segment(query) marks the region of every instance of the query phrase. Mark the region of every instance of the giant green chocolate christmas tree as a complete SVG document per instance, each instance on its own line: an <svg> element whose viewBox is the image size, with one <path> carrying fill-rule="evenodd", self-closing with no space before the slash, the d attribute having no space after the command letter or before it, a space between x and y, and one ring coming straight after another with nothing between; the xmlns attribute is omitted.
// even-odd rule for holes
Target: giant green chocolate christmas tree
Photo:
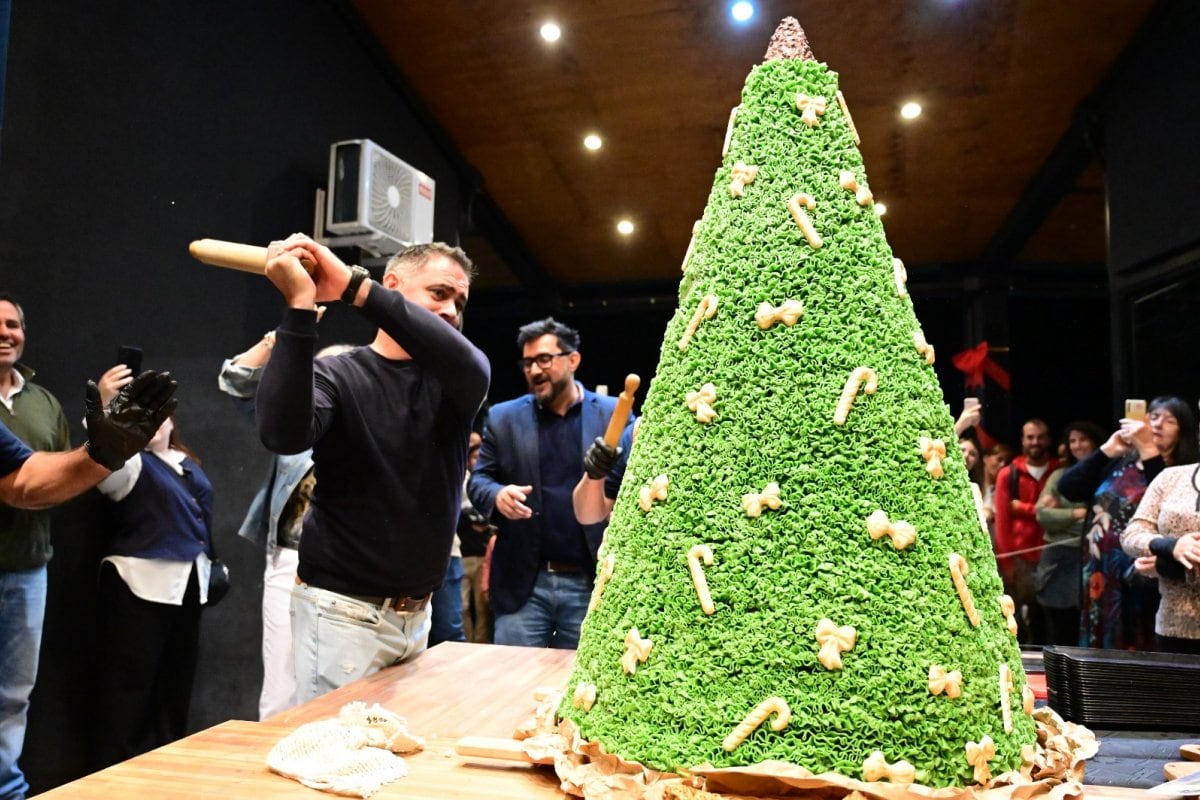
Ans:
<svg viewBox="0 0 1200 800"><path fill-rule="evenodd" d="M707 762L718 767L778 760L854 778L941 786L973 784L1020 766L1022 747L1035 741L1011 613L955 440L927 345L869 192L855 130L834 73L813 59L797 23L789 18L777 32L764 63L752 69L730 126L725 154L684 264L679 309L667 329L660 360L603 549L595 594L561 712L608 752L659 770L674 771Z"/></svg>

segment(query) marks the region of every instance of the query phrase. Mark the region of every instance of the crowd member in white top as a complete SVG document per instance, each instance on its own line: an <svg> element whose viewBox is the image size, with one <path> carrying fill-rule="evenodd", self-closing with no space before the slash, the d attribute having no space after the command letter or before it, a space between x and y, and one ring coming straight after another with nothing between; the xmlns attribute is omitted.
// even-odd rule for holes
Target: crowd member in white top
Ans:
<svg viewBox="0 0 1200 800"><path fill-rule="evenodd" d="M208 601L208 584L212 557L212 486L195 458L180 440L173 416L165 420L142 452L135 454L96 487L111 501L112 533L106 545L99 576L99 629L101 638L93 719L93 756L98 769L148 751L185 735L198 649L201 607ZM131 378L128 369L120 365L106 372L101 381L102 394L112 393Z"/></svg>

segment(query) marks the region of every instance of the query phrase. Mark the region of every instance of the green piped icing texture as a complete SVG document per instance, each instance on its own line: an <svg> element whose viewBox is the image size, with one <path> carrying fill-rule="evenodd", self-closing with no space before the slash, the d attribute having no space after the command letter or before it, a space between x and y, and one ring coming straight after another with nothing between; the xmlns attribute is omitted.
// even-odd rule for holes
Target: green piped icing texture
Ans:
<svg viewBox="0 0 1200 800"><path fill-rule="evenodd" d="M727 156L717 172L681 287L679 308L666 329L658 370L645 399L643 418L601 554L615 556L615 571L588 617L562 712L609 752L660 770L747 765L773 759L858 778L871 751L914 765L919 783L937 787L973 783L964 745L988 735L996 742L993 775L1019 767L1021 746L1035 742L1034 722L1021 710L1025 673L997 599L1003 592L988 537L982 529L936 375L913 343L919 327L909 298L898 293L890 250L878 216L839 185L839 171L848 170L866 184L862 159L835 96L837 75L815 61L783 60L760 65L748 77ZM721 742L762 699L778 695L794 712L790 725L779 733L762 724L732 753ZM836 672L820 665L815 630L824 617L857 628L857 642ZM919 538L903 552L868 535L865 519L877 509L915 526ZM704 569L716 608L712 617L701 612L685 556L696 543L711 546L715 562ZM878 391L857 396L844 426L832 420L849 373L862 365L878 372ZM760 330L753 317L760 302L777 305L790 298L804 303L799 323ZM954 551L971 565L966 579L983 620L972 627L951 580L947 558ZM809 246L786 206L798 191L812 195L816 205L808 214L824 239L821 249ZM648 659L630 676L619 666L626 634L632 626L655 643ZM761 492L769 482L779 483L783 506L752 519L741 509L742 494ZM927 675L933 663L964 674L961 698L931 695ZM687 406L686 396L710 381L716 386L715 421L702 425ZM918 444L922 435L942 439L948 451L942 480L931 478ZM718 297L717 315L701 322L685 351L677 345L703 295ZM998 668L1003 662L1013 671L1012 733L1003 732ZM804 125L794 102L798 92L825 97L827 107L816 128ZM669 476L669 497L644 513L637 493L661 473ZM759 166L758 176L737 199L727 189L736 162ZM571 694L580 680L597 685L597 700L588 713L571 705Z"/></svg>

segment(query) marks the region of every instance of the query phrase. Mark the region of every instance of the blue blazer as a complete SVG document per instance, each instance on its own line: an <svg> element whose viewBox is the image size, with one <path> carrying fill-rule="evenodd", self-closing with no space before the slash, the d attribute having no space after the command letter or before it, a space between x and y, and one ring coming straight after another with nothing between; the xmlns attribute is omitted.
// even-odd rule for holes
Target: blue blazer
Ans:
<svg viewBox="0 0 1200 800"><path fill-rule="evenodd" d="M541 515L525 520L510 520L495 511L495 496L506 484L529 485L534 487L526 504L534 508L542 508L535 398L528 395L495 405L490 409L479 458L468 484L468 496L475 508L490 519L498 528L492 559L489 587L490 604L497 614L514 613L524 605L532 593L540 566ZM616 398L601 396L583 388L582 429L582 453L586 451L596 437L603 436L616 405ZM588 568L594 573L596 555L607 523L584 526L591 558ZM580 477L583 473L582 462L579 466Z"/></svg>

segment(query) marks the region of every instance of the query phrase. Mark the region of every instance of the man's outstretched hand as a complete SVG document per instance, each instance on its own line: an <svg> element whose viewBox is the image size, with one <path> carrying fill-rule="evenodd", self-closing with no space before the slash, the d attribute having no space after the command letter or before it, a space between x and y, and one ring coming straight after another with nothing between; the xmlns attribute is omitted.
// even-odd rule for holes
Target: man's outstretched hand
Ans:
<svg viewBox="0 0 1200 800"><path fill-rule="evenodd" d="M157 372L148 370L121 388L106 408L101 401L100 389L94 381L88 381L85 402L85 409L88 431L87 452L93 460L111 470L119 469L125 461L143 448L165 420L175 409L177 401L174 397L176 383L167 372Z"/></svg>

